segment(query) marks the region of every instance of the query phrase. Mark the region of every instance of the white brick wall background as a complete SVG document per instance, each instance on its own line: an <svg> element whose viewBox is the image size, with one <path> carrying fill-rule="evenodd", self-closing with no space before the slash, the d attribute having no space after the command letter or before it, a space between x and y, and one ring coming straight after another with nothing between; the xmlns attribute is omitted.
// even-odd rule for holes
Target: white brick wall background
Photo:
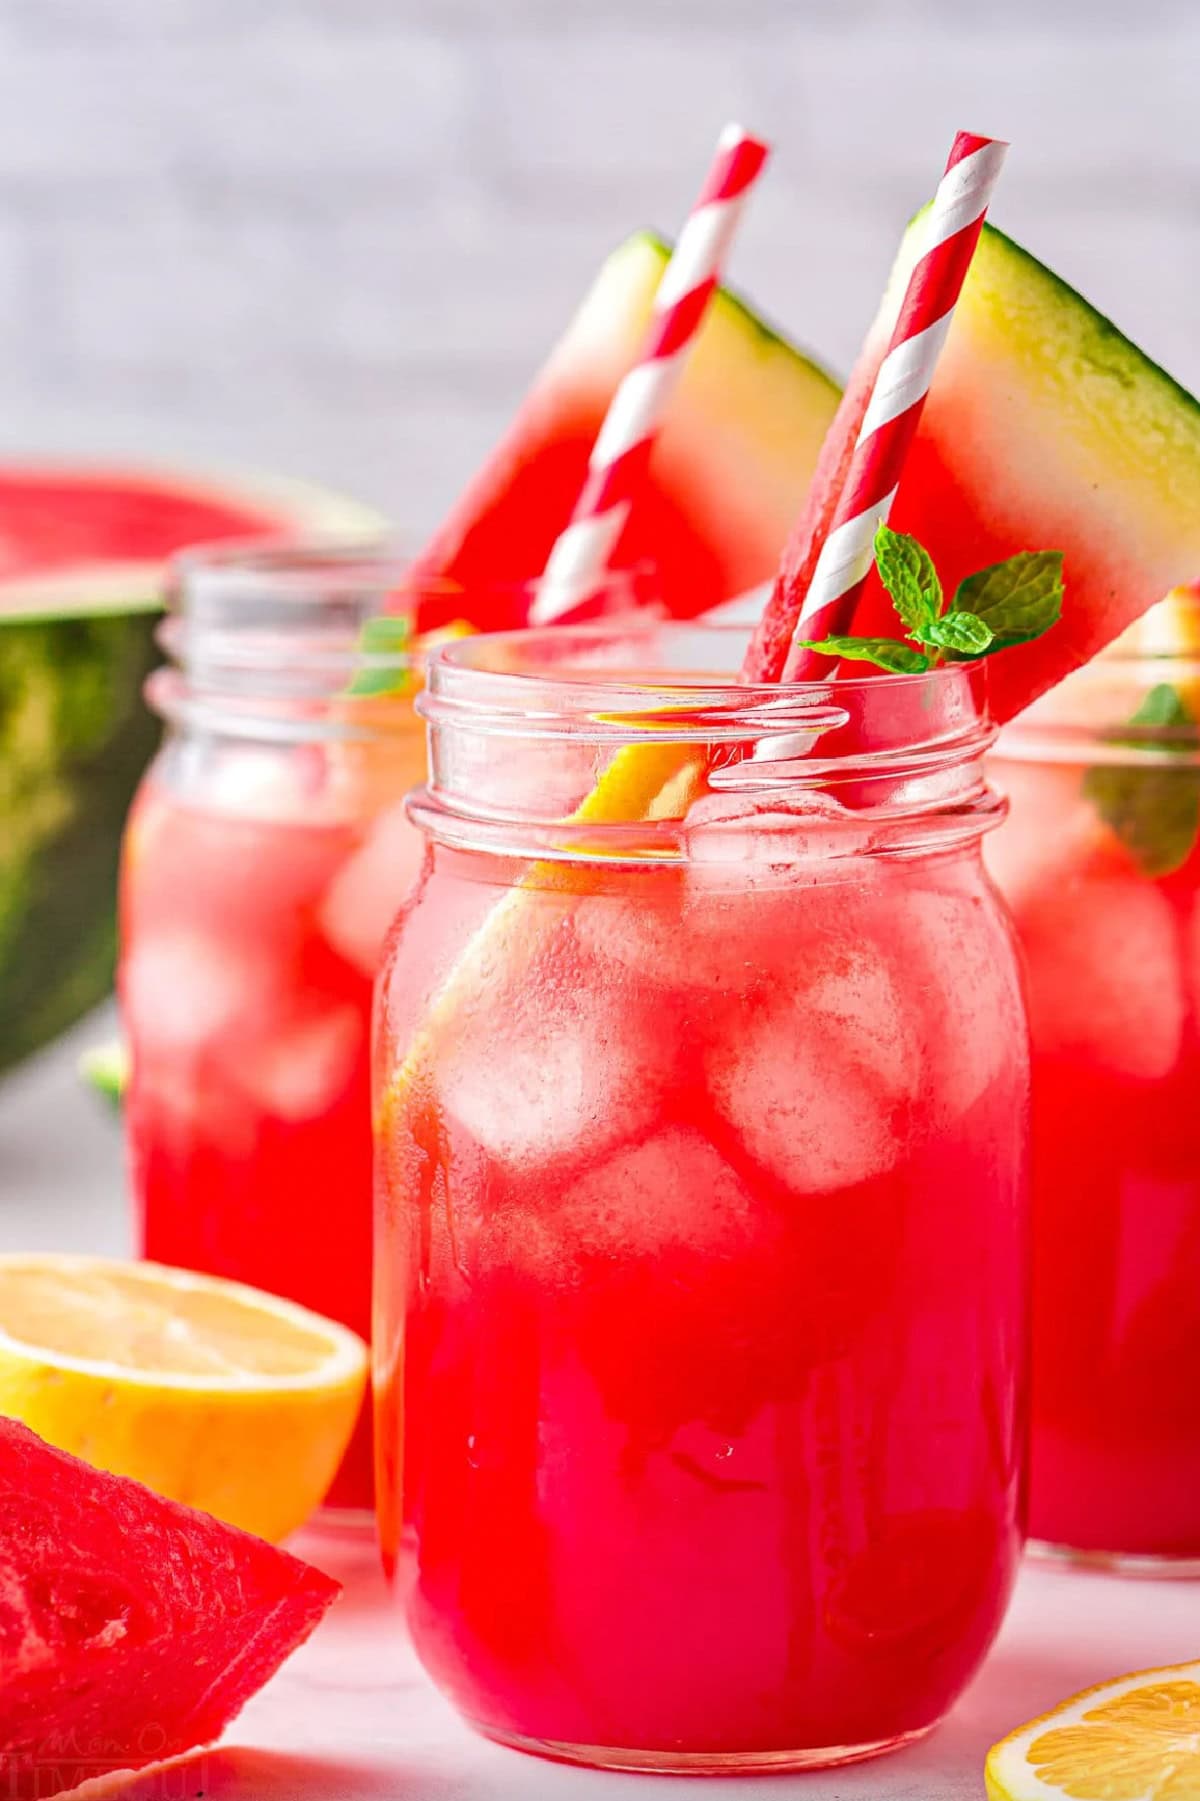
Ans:
<svg viewBox="0 0 1200 1801"><path fill-rule="evenodd" d="M144 452L277 466L353 488L418 528L431 521L490 442L604 252L635 224L673 225L690 199L717 129L732 114L777 139L777 162L739 245L734 275L771 315L844 369L872 309L903 219L926 195L956 124L999 133L1015 141L995 217L1087 292L1185 381L1200 384L1200 134L1196 120L1200 11L1195 0L480 0L0 0L0 453L35 449Z"/></svg>

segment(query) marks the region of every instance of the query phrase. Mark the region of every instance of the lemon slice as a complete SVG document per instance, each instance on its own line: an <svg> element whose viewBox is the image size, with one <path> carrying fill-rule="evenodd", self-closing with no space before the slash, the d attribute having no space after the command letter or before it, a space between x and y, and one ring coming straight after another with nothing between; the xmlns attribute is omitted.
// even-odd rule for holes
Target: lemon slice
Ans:
<svg viewBox="0 0 1200 1801"><path fill-rule="evenodd" d="M985 1773L987 1793L992 1801L1191 1801L1200 1796L1200 1663L1188 1663L1134 1673L1084 1691L1002 1740L988 1754Z"/></svg>
<svg viewBox="0 0 1200 1801"><path fill-rule="evenodd" d="M0 1254L0 1412L21 1420L45 1440L105 1470L135 1478L156 1491L274 1541L301 1524L323 1499L353 1430L364 1393L367 1348L353 1332L289 1302L235 1283L158 1265L45 1253Z"/></svg>

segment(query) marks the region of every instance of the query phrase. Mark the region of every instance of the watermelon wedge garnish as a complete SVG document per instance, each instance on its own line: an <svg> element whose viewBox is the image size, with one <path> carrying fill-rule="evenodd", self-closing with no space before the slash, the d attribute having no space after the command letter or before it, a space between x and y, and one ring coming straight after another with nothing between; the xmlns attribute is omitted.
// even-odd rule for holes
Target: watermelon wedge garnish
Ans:
<svg viewBox="0 0 1200 1801"><path fill-rule="evenodd" d="M1058 549L1064 553L1065 606L1062 622L1043 637L990 658L990 698L993 715L1002 722L1094 655L1172 588L1200 573L1200 404L1070 287L1000 231L986 225L946 340L890 519L894 529L916 536L931 554L948 593L968 574L1025 550ZM772 679L778 671L834 505L908 275L921 247L920 218L906 236L891 282L823 450L805 509L785 553L780 581L754 647L753 679ZM853 620L855 635L894 634L896 613L874 574Z"/></svg>
<svg viewBox="0 0 1200 1801"><path fill-rule="evenodd" d="M147 468L0 463L0 1070L41 1046L101 998L111 984L115 935L114 900L119 836L133 789L158 739L158 725L141 702L142 683L159 655L152 640L166 557L188 544L299 535L346 541L378 536L383 521L359 504L304 484L237 475L198 475Z"/></svg>
<svg viewBox="0 0 1200 1801"><path fill-rule="evenodd" d="M838 401L838 389L826 372L763 323L742 301L723 288L715 296L691 354L614 562L621 568L653 562L658 596L672 615L694 615L771 578ZM583 486L589 452L619 381L638 356L656 287L668 260L669 246L649 233L638 233L609 257L494 453L469 485L420 561L427 573L486 589L498 583L525 583L540 574ZM422 624L443 624L456 608L449 599L441 610L422 608ZM495 625L515 622L506 616L475 623Z"/></svg>
<svg viewBox="0 0 1200 1801"><path fill-rule="evenodd" d="M297 1558L209 1517L158 1496L129 1479L111 1476L51 1447L15 1421L0 1419L0 1793L17 1801L37 1801L111 1771L138 1768L210 1743L318 1623L339 1592L339 1584Z"/></svg>

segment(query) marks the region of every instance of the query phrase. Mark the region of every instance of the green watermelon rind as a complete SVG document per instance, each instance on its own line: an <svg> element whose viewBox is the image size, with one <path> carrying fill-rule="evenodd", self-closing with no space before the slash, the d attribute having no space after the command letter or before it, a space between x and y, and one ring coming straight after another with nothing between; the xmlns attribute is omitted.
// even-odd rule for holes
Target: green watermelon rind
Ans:
<svg viewBox="0 0 1200 1801"><path fill-rule="evenodd" d="M1128 337L1126 333L1073 286L999 228L989 223L982 232L989 245L1022 266L1027 281L1045 288L1058 307L1067 307L1078 323L1080 339L1085 336L1085 327L1094 333L1098 353L1092 354L1081 344L1077 354L1103 376L1115 375L1123 363L1134 373L1136 381L1162 385L1173 406L1182 403L1185 409L1200 416L1200 400ZM914 218L910 230L918 227L928 208Z"/></svg>
<svg viewBox="0 0 1200 1801"><path fill-rule="evenodd" d="M1174 586L1194 580L1200 565L1200 401L1063 278L990 224L982 236L961 305L897 499L891 522L927 541L950 581L1015 551L1051 545L1071 554L1067 606L1061 625L1036 643L1002 653L989 668L992 713L1002 723L1094 655ZM925 247L924 210L911 224L821 459L807 506L785 552L782 579L753 644L751 669L760 676L777 669L786 654L795 614L836 502L877 370L887 346L909 277ZM856 634L871 636L895 619L878 583L870 582L854 620ZM1010 423L1029 454L1024 460L1001 435ZM994 461L995 495L987 490L989 457ZM912 469L925 469L930 485L912 478ZM974 524L980 543L967 542Z"/></svg>
<svg viewBox="0 0 1200 1801"><path fill-rule="evenodd" d="M156 661L153 615L112 613L86 618L7 622L0 626L0 816L6 820L3 854L0 858L0 1070L11 1066L56 1036L109 991L115 958L116 930L113 908L123 821L142 771L158 743L158 726L141 701L141 686Z"/></svg>

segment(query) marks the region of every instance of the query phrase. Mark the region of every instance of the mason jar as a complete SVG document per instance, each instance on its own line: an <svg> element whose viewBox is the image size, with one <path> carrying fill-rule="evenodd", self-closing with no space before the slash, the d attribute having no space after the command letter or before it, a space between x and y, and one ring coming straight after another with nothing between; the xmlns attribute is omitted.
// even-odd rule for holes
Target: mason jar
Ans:
<svg viewBox="0 0 1200 1801"><path fill-rule="evenodd" d="M314 548L198 551L176 563L161 640L171 662L151 678L147 696L167 729L131 812L123 855L119 992L131 1063L126 1120L140 1249L149 1258L229 1277L288 1296L365 1333L369 1330L371 1218L369 1031L371 987L384 937L423 861L420 834L404 814L403 797L424 775L424 733L412 707L415 684L403 623L376 617L405 597L405 566L375 552ZM369 1413L365 1415L329 1498L336 1507L368 1509L373 1498Z"/></svg>
<svg viewBox="0 0 1200 1801"><path fill-rule="evenodd" d="M429 847L424 877L391 942L377 990L375 1049L377 1160L375 1363L380 1525L421 1660L473 1725L510 1745L585 1764L652 1771L772 1770L850 1760L906 1743L938 1721L978 1666L1004 1614L1022 1540L1026 1364L1027 1034L1010 923L981 863L980 837L1002 814L982 775L989 732L978 666L782 688L739 685L740 631L650 624L479 637L438 650L420 706L429 726L432 774L409 808Z"/></svg>
<svg viewBox="0 0 1200 1801"><path fill-rule="evenodd" d="M1033 1049L1033 1354L1030 1530L1036 1539L1075 1558L1155 1571L1200 1572L1200 1068L1200 736L1200 600L1183 590L1003 731L992 768L1011 801L1010 819L989 844L989 860L1014 914L1026 964Z"/></svg>

